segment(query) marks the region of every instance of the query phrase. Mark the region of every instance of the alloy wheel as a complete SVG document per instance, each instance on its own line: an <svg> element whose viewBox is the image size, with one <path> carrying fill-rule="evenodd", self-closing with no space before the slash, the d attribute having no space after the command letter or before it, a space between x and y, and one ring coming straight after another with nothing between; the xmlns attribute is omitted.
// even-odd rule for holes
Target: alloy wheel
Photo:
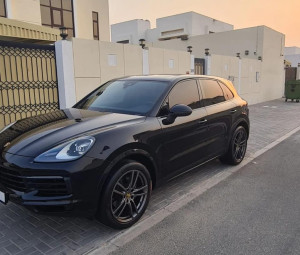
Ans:
<svg viewBox="0 0 300 255"><path fill-rule="evenodd" d="M142 171L136 170L130 170L125 173L119 178L114 186L111 196L111 212L113 216L118 222L123 223L127 223L133 221L142 211L146 203L148 195L148 183L146 177Z"/></svg>
<svg viewBox="0 0 300 255"><path fill-rule="evenodd" d="M247 135L244 129L240 129L235 135L234 139L233 150L233 156L236 161L241 161L244 157L246 151L247 145Z"/></svg>

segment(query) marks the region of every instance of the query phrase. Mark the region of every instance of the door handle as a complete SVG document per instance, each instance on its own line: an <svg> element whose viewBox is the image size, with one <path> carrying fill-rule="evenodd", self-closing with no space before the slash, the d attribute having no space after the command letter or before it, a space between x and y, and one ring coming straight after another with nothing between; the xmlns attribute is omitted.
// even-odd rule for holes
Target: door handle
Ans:
<svg viewBox="0 0 300 255"><path fill-rule="evenodd" d="M201 119L203 120L199 120L198 123L199 124L203 124L207 122L207 119Z"/></svg>
<svg viewBox="0 0 300 255"><path fill-rule="evenodd" d="M229 112L233 114L234 113L238 111L235 109L233 110L232 110Z"/></svg>

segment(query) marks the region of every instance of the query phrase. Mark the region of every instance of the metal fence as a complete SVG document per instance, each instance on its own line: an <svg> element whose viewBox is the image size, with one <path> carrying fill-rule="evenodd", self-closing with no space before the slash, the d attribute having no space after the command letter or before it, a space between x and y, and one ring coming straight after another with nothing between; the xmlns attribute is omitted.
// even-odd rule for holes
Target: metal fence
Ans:
<svg viewBox="0 0 300 255"><path fill-rule="evenodd" d="M57 76L56 73L55 50L54 45L47 45L27 44L11 42L0 41L0 129L10 123L20 119L37 115L53 111L59 109Z"/></svg>

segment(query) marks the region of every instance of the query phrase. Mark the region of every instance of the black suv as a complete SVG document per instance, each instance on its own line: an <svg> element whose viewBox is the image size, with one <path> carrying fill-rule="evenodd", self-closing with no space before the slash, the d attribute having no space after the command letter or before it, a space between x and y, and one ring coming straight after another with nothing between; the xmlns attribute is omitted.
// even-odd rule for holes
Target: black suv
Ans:
<svg viewBox="0 0 300 255"><path fill-rule="evenodd" d="M135 76L109 81L92 92L71 108L20 120L4 128L0 134L0 201L4 203L11 201L22 205L37 212L59 214L73 214L89 216L95 215L105 224L115 228L126 228L137 222L147 208L152 189L169 179L219 156L221 161L238 165L243 159L246 151L249 132L248 103L240 98L230 81L216 77L187 75L181 76Z"/></svg>

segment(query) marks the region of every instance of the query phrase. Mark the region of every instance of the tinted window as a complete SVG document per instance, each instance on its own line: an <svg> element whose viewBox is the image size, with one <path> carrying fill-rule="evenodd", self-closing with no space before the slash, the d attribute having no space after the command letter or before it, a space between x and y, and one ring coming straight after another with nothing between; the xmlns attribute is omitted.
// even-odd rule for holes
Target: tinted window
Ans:
<svg viewBox="0 0 300 255"><path fill-rule="evenodd" d="M226 100L229 100L233 98L234 97L233 94L229 88L224 84L220 82L219 83L223 90L224 94Z"/></svg>
<svg viewBox="0 0 300 255"><path fill-rule="evenodd" d="M108 112L124 113L140 115L146 115L155 105L158 101L163 95L169 84L165 82L155 81L119 80L117 81L110 82L102 86L92 94L88 97L79 102L76 106L76 108L83 109Z"/></svg>
<svg viewBox="0 0 300 255"><path fill-rule="evenodd" d="M172 90L169 95L169 108L177 104L183 104L188 106L192 108L193 109L199 108L200 104L199 103L199 94L197 84L195 80L191 80L187 81L184 81L177 84L175 86Z"/></svg>
<svg viewBox="0 0 300 255"><path fill-rule="evenodd" d="M201 85L203 92L203 97L202 104L205 106L207 106L219 103L225 101L225 98L222 90L220 86L217 81L211 80L201 80Z"/></svg>

